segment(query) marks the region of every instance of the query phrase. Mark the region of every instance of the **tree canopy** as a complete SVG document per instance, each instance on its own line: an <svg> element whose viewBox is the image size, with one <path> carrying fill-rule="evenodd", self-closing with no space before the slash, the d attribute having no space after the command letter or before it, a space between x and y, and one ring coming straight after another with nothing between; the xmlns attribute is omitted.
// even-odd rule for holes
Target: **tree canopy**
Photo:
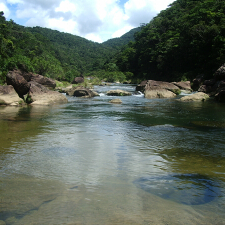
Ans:
<svg viewBox="0 0 225 225"><path fill-rule="evenodd" d="M225 62L225 1L219 0L177 0L169 6L169 8L160 12L150 23L143 27L141 31L136 33L134 42L129 44L117 57L117 66L123 71L129 71L133 73L138 77L161 80L171 80L190 79L202 73L209 77L213 74L218 67Z"/></svg>
<svg viewBox="0 0 225 225"><path fill-rule="evenodd" d="M162 11L147 24L143 24L138 28L133 29L119 38L111 39L101 44L90 41L78 36L45 28L37 27L24 27L17 24L11 20L7 22L2 11L0 14L0 82L3 84L6 72L15 68L22 68L22 69L60 80L64 80L71 81L74 77L78 76L82 73L90 76L94 76L111 81L129 79L136 80L150 79L170 81L176 81L189 79L193 79L196 75L203 74L207 77L210 78L219 66L225 63L225 1L219 0L176 0L167 9Z"/></svg>

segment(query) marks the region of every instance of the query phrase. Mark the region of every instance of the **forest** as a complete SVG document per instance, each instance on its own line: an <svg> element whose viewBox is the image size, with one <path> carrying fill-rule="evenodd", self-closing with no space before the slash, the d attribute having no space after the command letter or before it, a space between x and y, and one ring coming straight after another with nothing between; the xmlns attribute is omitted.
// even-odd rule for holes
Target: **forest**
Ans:
<svg viewBox="0 0 225 225"><path fill-rule="evenodd" d="M200 74L204 74L207 78L211 78L218 67L222 65L225 61L225 1L221 0L175 0L167 9L162 11L148 23L136 28L119 38L114 38L100 44L90 41L78 36L53 30L47 28L35 27L24 27L11 20L7 22L4 16L4 12L0 12L0 83L4 84L6 75L8 71L17 68L36 73L62 81L66 81L71 82L73 78L81 75L97 77L112 82L129 80L135 83L144 79L150 79L170 81L190 80Z"/></svg>
<svg viewBox="0 0 225 225"><path fill-rule="evenodd" d="M200 74L204 74L206 78L211 78L218 67L225 63L225 1L221 0L177 0L170 5L169 8L161 12L145 26L143 27L141 31L135 34L135 41L129 43L127 47L117 56L117 65L121 71L130 71L137 77L144 79L150 79L170 81L189 80Z"/></svg>

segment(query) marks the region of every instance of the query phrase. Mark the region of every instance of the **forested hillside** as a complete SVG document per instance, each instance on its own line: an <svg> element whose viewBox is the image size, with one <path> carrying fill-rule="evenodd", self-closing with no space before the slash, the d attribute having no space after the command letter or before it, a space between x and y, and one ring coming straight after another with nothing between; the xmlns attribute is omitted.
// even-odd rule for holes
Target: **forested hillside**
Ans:
<svg viewBox="0 0 225 225"><path fill-rule="evenodd" d="M18 25L12 21L6 21L3 12L0 13L0 82L4 83L5 76L8 71L16 68L20 68L53 78L57 79L70 81L75 77L81 74L98 77L110 81L130 79L134 82L139 80L148 79L171 81L177 81L181 80L192 79L200 74L205 74L206 79L212 77L215 70L225 62L225 1L219 0L176 0L170 7L162 11L154 18L150 22L132 30L124 35L120 38L111 39L101 44L93 42L77 36L45 28L37 27L31 28Z"/></svg>
<svg viewBox="0 0 225 225"><path fill-rule="evenodd" d="M85 39L81 37L45 28L37 27L32 28L20 26L12 21L6 21L6 20L2 11L0 14L0 73L1 83L4 83L6 72L15 68L19 68L53 78L60 80L65 80L70 81L75 77L81 74L90 74L111 80L118 79L118 78L125 79L124 75L119 71L113 61L114 56L118 50L118 47L96 43ZM133 37L129 36L124 43L128 43ZM115 77L112 79L109 77Z"/></svg>
<svg viewBox="0 0 225 225"><path fill-rule="evenodd" d="M140 78L163 80L172 80L191 79L200 74L205 74L206 77L211 77L215 70L225 62L225 1L221 0L177 0L167 9L161 12L148 24L140 32L135 35L135 42L129 44L120 54L117 58L117 65L121 71L130 71Z"/></svg>
<svg viewBox="0 0 225 225"><path fill-rule="evenodd" d="M127 45L130 41L134 41L134 37L135 33L140 31L141 29L141 27L137 27L137 28L132 29L128 32L121 36L122 37L110 39L102 43L103 46L111 47L119 49L121 47Z"/></svg>

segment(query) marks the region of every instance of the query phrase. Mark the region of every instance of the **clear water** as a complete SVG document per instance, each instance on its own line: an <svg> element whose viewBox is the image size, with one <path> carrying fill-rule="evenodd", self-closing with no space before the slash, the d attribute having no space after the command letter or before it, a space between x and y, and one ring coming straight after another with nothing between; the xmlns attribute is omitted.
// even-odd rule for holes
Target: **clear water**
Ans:
<svg viewBox="0 0 225 225"><path fill-rule="evenodd" d="M0 108L0 224L175 224L225 224L225 105L212 102L181 103L173 99L146 99L140 94L124 97L120 97L122 104L112 104L107 102L116 97L105 96L105 91L112 89L122 89L134 92L134 86L125 85L94 87L100 93L100 97L85 99L70 97L68 104L51 107L34 107L28 108L6 107Z"/></svg>

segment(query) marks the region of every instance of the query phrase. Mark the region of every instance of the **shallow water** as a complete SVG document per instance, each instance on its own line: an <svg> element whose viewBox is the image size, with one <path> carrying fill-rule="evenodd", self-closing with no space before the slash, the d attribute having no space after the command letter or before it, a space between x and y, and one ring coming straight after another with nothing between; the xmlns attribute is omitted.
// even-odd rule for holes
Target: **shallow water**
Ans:
<svg viewBox="0 0 225 225"><path fill-rule="evenodd" d="M112 89L122 89L134 92L134 86L123 85L121 86L112 86L94 87L100 93L100 97L85 99L70 97L68 104L51 107L36 107L30 108L4 107L0 108L0 223L11 224L225 224L225 119L224 115L225 105L212 102L182 103L172 99L145 99L142 94L120 97L122 104L109 104L109 100L117 97L106 96L105 91Z"/></svg>

